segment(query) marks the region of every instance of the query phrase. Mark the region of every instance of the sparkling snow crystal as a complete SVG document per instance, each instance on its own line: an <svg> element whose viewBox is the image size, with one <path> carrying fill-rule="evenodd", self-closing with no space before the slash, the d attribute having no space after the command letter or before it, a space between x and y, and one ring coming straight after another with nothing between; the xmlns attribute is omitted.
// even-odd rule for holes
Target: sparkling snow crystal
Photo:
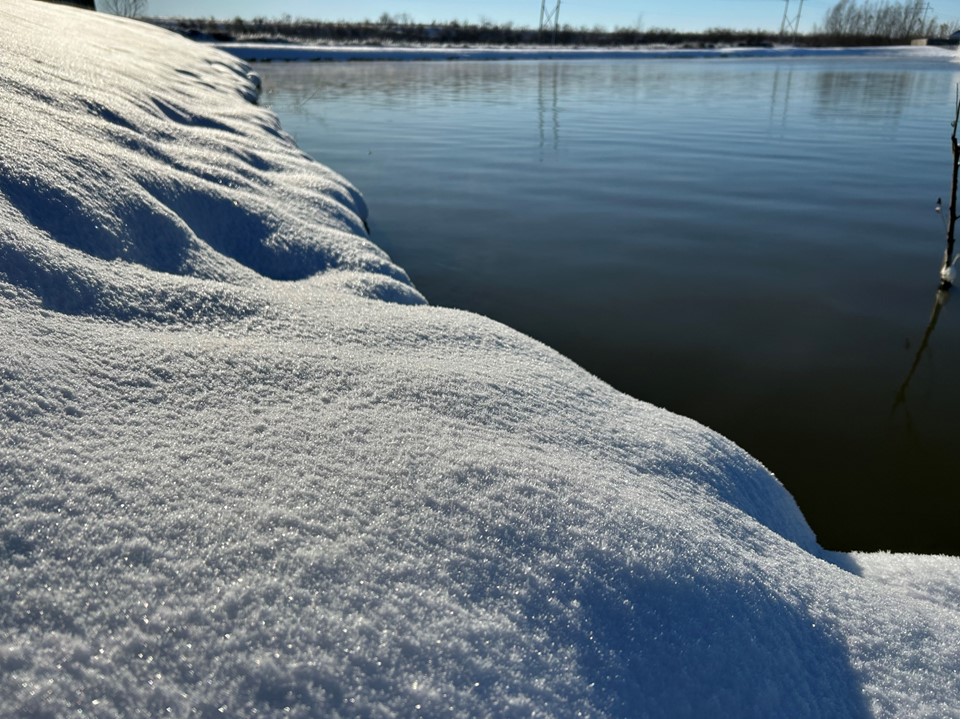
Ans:
<svg viewBox="0 0 961 719"><path fill-rule="evenodd" d="M303 155L268 111L251 103L257 87L238 59L147 25L29 0L2 0L0 24L0 717L414 717L942 717L958 715L958 559L822 552L792 498L766 470L738 447L697 423L622 395L538 342L477 315L427 306L402 270L365 236L363 199L346 181Z"/></svg>

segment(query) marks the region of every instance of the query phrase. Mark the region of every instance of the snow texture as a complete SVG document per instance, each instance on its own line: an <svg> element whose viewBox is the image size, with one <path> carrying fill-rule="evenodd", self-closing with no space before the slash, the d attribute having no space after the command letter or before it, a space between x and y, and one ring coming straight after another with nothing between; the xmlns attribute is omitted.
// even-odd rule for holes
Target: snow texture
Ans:
<svg viewBox="0 0 961 719"><path fill-rule="evenodd" d="M821 550L791 496L759 463L729 441L692 421L622 395L542 344L478 315L428 306L401 269L365 237L362 197L347 182L302 154L268 111L252 104L258 86L241 60L147 25L29 0L5 0L0 7L0 617L0 717L96 717L946 717L958 715L958 558L830 554Z"/></svg>

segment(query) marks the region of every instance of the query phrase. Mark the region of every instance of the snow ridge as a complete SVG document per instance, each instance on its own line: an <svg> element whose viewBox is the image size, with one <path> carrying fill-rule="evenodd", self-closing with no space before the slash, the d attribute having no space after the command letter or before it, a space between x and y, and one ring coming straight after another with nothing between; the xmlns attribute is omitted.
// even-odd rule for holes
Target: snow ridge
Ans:
<svg viewBox="0 0 961 719"><path fill-rule="evenodd" d="M6 0L0 7L0 475L0 716L556 717L938 717L958 715L958 558L831 554L821 550L791 496L754 458L700 424L622 395L536 341L478 315L428 306L401 269L365 237L363 198L347 181L302 155L269 112L250 103L258 89L242 61L147 25L27 0Z"/></svg>

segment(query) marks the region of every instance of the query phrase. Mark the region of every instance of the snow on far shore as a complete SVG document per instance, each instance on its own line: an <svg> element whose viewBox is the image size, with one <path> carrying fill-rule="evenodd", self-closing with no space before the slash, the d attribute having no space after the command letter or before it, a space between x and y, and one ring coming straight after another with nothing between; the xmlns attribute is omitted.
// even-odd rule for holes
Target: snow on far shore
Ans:
<svg viewBox="0 0 961 719"><path fill-rule="evenodd" d="M217 42L212 45L248 62L268 61L387 61L474 60L633 60L728 58L889 58L893 56L905 58L937 57L956 64L958 60L958 47L918 46L831 48L806 48L794 46L689 48L655 46L631 49L524 47L465 47L443 46L430 47L335 45L309 45L245 42Z"/></svg>
<svg viewBox="0 0 961 719"><path fill-rule="evenodd" d="M347 181L303 155L268 110L253 105L257 83L241 60L148 25L30 0L0 3L0 558L0 717L785 717L946 717L959 715L958 558L824 552L786 489L743 449L695 422L622 395L547 347L502 325L470 313L428 306L401 269L365 236L363 198Z"/></svg>

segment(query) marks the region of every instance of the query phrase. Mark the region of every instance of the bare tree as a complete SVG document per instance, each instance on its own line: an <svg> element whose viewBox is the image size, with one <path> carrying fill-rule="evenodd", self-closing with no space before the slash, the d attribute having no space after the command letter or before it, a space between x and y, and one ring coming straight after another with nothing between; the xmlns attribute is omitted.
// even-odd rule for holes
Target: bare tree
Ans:
<svg viewBox="0 0 961 719"><path fill-rule="evenodd" d="M103 11L120 16L133 18L142 16L147 11L147 0L98 0L99 8Z"/></svg>
<svg viewBox="0 0 961 719"><path fill-rule="evenodd" d="M902 0L898 2L891 0L839 0L826 12L823 24L815 28L816 32L836 37L882 38L896 40L905 40L915 37L926 37L933 36L940 25L935 17L928 17L928 3L924 0Z"/></svg>

